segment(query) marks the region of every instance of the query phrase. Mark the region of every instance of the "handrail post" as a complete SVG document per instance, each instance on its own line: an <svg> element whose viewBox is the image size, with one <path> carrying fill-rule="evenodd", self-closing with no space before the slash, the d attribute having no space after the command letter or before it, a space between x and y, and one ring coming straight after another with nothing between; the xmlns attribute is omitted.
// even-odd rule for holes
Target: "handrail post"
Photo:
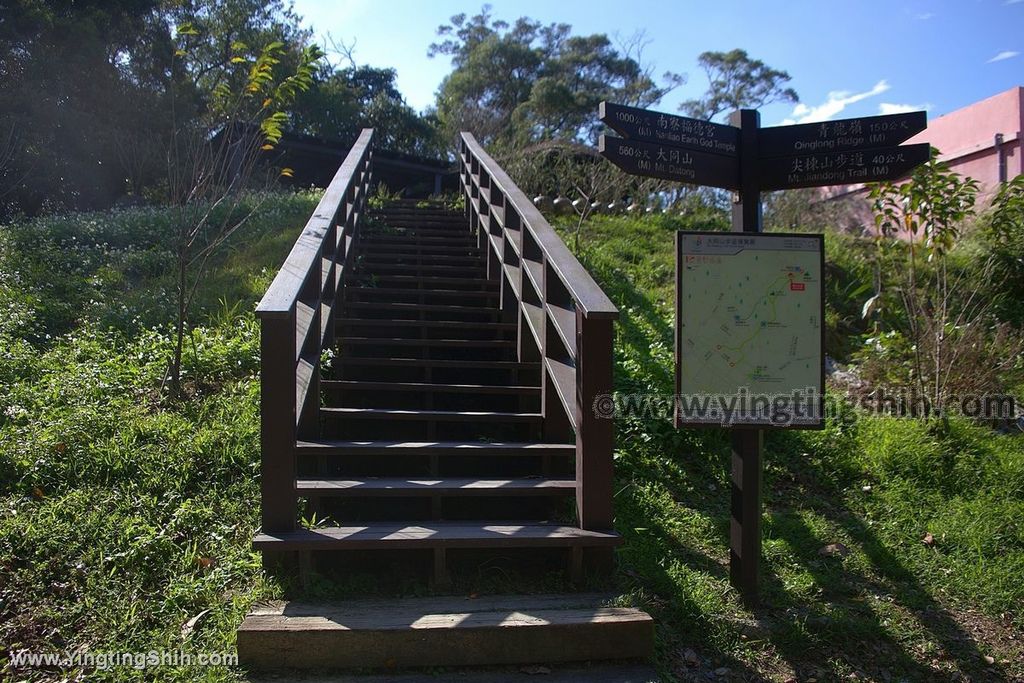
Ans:
<svg viewBox="0 0 1024 683"><path fill-rule="evenodd" d="M294 359L296 355L296 311L294 304L285 317L261 317L261 388L260 392L261 422L261 522L264 533L290 531L295 528L296 508L295 487L296 391Z"/></svg>
<svg viewBox="0 0 1024 683"><path fill-rule="evenodd" d="M577 359L576 376L577 398L576 473L578 518L582 528L592 530L605 530L613 528L613 420L606 415L599 415L594 402L599 396L611 394L613 387L612 361L613 357L613 320L609 318L590 318L578 309L576 313L577 335Z"/></svg>

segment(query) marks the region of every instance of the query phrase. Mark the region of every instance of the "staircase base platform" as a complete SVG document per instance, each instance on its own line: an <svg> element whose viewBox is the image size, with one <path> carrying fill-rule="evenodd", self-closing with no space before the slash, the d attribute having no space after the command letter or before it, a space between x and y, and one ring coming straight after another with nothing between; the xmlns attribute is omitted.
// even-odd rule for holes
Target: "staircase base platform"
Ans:
<svg viewBox="0 0 1024 683"><path fill-rule="evenodd" d="M651 657L654 647L654 626L651 617L639 609L606 606L609 596L601 594L487 596L473 599L460 596L399 599L361 600L326 603L280 602L254 607L236 633L240 664L255 669L393 669L444 666L487 666Z"/></svg>

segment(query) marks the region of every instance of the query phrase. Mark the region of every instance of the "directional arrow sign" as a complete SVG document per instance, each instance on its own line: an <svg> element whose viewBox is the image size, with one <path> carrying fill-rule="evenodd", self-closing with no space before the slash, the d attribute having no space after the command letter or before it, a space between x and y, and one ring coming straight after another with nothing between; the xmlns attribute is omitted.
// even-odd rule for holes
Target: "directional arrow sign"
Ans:
<svg viewBox="0 0 1024 683"><path fill-rule="evenodd" d="M632 174L680 182L731 189L738 189L739 181L738 159L718 154L700 152L668 145L628 140L602 135L599 141L599 151L601 155L623 170Z"/></svg>
<svg viewBox="0 0 1024 683"><path fill-rule="evenodd" d="M759 128L759 157L763 158L799 154L822 153L872 149L897 145L927 128L926 111L829 121L819 123Z"/></svg>
<svg viewBox="0 0 1024 683"><path fill-rule="evenodd" d="M697 151L717 153L735 157L737 153L738 129L734 127L632 107L603 102L599 106L599 119L627 139L668 145Z"/></svg>
<svg viewBox="0 0 1024 683"><path fill-rule="evenodd" d="M849 151L796 155L759 160L760 189L765 190L776 190L818 186L854 184L898 179L930 159L930 144L919 144Z"/></svg>

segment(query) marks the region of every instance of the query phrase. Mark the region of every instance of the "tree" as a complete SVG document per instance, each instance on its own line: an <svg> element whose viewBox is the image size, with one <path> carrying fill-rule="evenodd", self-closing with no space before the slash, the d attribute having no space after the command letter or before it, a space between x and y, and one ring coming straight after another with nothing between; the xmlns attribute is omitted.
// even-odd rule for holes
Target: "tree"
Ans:
<svg viewBox="0 0 1024 683"><path fill-rule="evenodd" d="M698 63L707 75L709 82L708 90L701 98L685 101L680 106L680 110L692 117L710 121L722 114L745 108L759 108L774 102L798 102L798 96L794 89L784 86L792 79L787 72L771 68L759 60L751 59L745 50L735 49L728 52L705 51L698 58Z"/></svg>
<svg viewBox="0 0 1024 683"><path fill-rule="evenodd" d="M125 77L134 56L143 52L149 17L157 10L157 0L125 0L45 3L24 0L4 3L0 25L0 131L14 131L14 146L7 162L0 191L11 210L35 213L44 205L87 208L105 206L123 190L123 176L109 142L116 133L119 114L153 97L146 87Z"/></svg>
<svg viewBox="0 0 1024 683"><path fill-rule="evenodd" d="M207 72L216 84L202 115L176 118L167 154L169 199L178 211L178 232L175 243L176 289L175 345L167 376L173 391L180 392L183 344L188 325L191 302L202 280L210 257L258 211L260 203L256 201L247 211L241 208L245 191L260 169L261 152L269 150L279 141L288 118L285 110L299 94L310 87L316 66L323 54L317 46L302 46L295 70L282 69L282 57L290 51L281 41L274 41L256 51L243 42L235 41L218 70L225 73ZM188 47L202 36L192 24L184 24L175 31L180 43L174 54L183 60L188 59Z"/></svg>
<svg viewBox="0 0 1024 683"><path fill-rule="evenodd" d="M667 72L664 85L658 86L636 58L617 49L606 35L574 36L570 24L544 24L522 16L513 23L493 19L486 4L479 14L469 18L463 13L452 17L449 24L437 28L441 41L431 45L427 56L446 55L452 58L453 71L442 81L437 100L437 115L447 136L453 140L460 130L469 130L485 143L495 142L520 146L547 140L558 140L594 143L601 127L597 119L597 104L603 99L646 107L657 102L683 79Z"/></svg>
<svg viewBox="0 0 1024 683"><path fill-rule="evenodd" d="M0 26L0 137L15 130L12 152L0 171L0 192L9 212L37 213L48 208L105 208L126 191L138 193L165 180L161 151L168 146L171 133L171 87L178 122L205 114L221 78L234 78L228 86L237 89L245 75L226 72L220 67L231 54L231 44L242 41L257 51L277 40L288 48L280 57L282 68L296 68L309 35L283 0L85 0L50 2L12 0L3 4ZM187 24L198 27L184 55L175 55L174 27Z"/></svg>
<svg viewBox="0 0 1024 683"><path fill-rule="evenodd" d="M904 329L895 330L907 340L911 357L909 381L940 415L952 389L985 389L976 385L965 387L973 378L962 376L964 355L987 344L986 330L991 320L991 301L981 294L982 288L970 284L969 280L980 274L950 265L949 255L963 231L965 222L973 216L978 187L977 180L961 177L935 158L939 152L933 149L932 161L916 169L909 180L900 184L885 182L874 185L869 195L873 202L878 250L905 249L905 267L891 272L876 268L877 292L864 306L865 318L875 312L887 287L895 290L904 313ZM986 260L979 270L983 278L992 278L992 259Z"/></svg>
<svg viewBox="0 0 1024 683"><path fill-rule="evenodd" d="M375 144L379 149L438 158L445 155L438 132L435 118L418 114L406 103L395 82L397 73L394 69L357 65L353 61L351 65L340 69L326 65L319 70L310 89L300 95L293 108L290 129L294 132L351 143L357 138L361 129L370 127L375 129Z"/></svg>

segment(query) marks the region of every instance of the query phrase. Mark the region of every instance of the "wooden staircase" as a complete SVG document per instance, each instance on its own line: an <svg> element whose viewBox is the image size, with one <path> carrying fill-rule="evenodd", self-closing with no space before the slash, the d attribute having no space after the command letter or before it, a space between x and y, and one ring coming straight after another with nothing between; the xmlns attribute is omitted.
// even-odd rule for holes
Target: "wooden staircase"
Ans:
<svg viewBox="0 0 1024 683"><path fill-rule="evenodd" d="M262 530L253 541L269 568L297 568L304 580L313 572L341 571L384 550L407 566L421 566L436 589L451 584L450 565L478 564L488 551L537 557L559 556L572 582L581 583L585 572L607 572L619 537L611 526L611 422L593 416L593 398L611 388L611 327L616 311L534 208L470 136L464 135L461 153L466 211L456 211L434 202L397 201L368 213L366 198L372 179L372 132L364 130L260 306L262 325ZM649 616L625 611L608 620L609 638L619 628L628 647L607 656L638 656L650 650ZM261 642L251 661L267 662L266 612L252 614L239 631L240 656L248 643ZM592 632L602 605L576 606L558 618L534 620L531 625L557 624L561 633L576 620ZM569 647L564 658L591 658L595 649ZM461 645L456 641L442 661L459 664ZM522 651L506 661L531 661ZM335 639L348 629L323 630ZM320 521L313 525L299 525L300 517ZM324 613L346 609L332 605Z"/></svg>

